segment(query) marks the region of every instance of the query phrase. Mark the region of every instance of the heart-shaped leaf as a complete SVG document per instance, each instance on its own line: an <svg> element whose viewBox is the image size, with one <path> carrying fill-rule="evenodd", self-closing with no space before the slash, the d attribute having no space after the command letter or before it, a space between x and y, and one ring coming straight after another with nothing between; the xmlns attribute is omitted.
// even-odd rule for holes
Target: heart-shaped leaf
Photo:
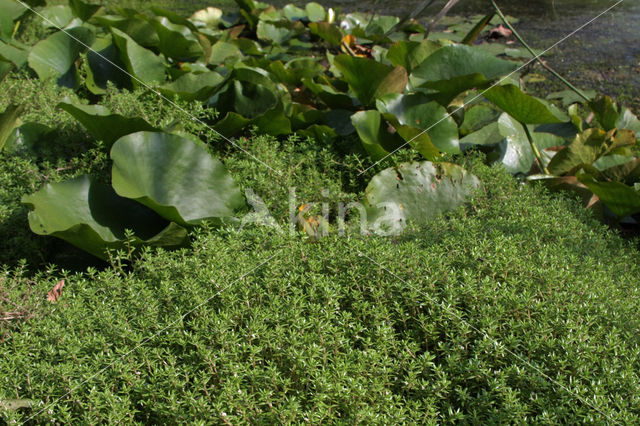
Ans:
<svg viewBox="0 0 640 426"><path fill-rule="evenodd" d="M504 111L521 123L530 124L557 123L564 121L561 117L556 116L542 100L526 94L519 88L511 83L503 86L495 86L482 94L487 98Z"/></svg>
<svg viewBox="0 0 640 426"><path fill-rule="evenodd" d="M34 194L23 197L22 202L34 209L29 214L29 224L32 231L40 235L48 235L60 238L100 258L107 259L106 249L119 249L125 247L126 238L125 229L134 231L134 238L129 243L135 245L146 244L169 247L175 247L183 244L186 238L186 230L163 219L151 210L134 201L118 196L111 187L91 180L86 174L65 182L48 184Z"/></svg>
<svg viewBox="0 0 640 426"><path fill-rule="evenodd" d="M426 161L420 162L404 163L397 167L389 168L384 170L373 177L366 190L367 218L371 230L377 233L389 235L401 233L409 220L419 224L424 224L443 212L457 208L468 200L471 195L481 186L479 179L459 166L448 163L434 163Z"/></svg>
<svg viewBox="0 0 640 426"><path fill-rule="evenodd" d="M305 5L305 10L307 14L309 21L314 22L324 21L326 17L326 12L323 6L315 2L310 2Z"/></svg>
<svg viewBox="0 0 640 426"><path fill-rule="evenodd" d="M157 17L149 21L158 35L159 40L158 49L165 55L178 61L187 62L192 61L205 53L198 39L188 27L172 23L167 17Z"/></svg>
<svg viewBox="0 0 640 426"><path fill-rule="evenodd" d="M441 48L441 45L432 41L426 40L422 42L410 41L399 41L392 45L389 49L386 56L389 61L394 65L398 66L402 66L410 73L421 64L433 53L437 50Z"/></svg>
<svg viewBox="0 0 640 426"><path fill-rule="evenodd" d="M475 87L481 83L499 78L514 71L519 67L516 63L499 59L492 55L474 47L463 45L451 45L440 48L433 53L415 69L411 72L411 82L413 86L424 86L444 92L461 92Z"/></svg>
<svg viewBox="0 0 640 426"><path fill-rule="evenodd" d="M99 11L103 7L100 5L96 5L87 3L81 0L69 0L69 5L75 15L83 21L87 21L88 20Z"/></svg>
<svg viewBox="0 0 640 426"><path fill-rule="evenodd" d="M183 75L173 82L159 87L158 90L166 96L170 97L177 96L185 100L196 100L203 101L208 99L226 79L214 71L210 71L202 74L188 73Z"/></svg>
<svg viewBox="0 0 640 426"><path fill-rule="evenodd" d="M344 79L361 103L366 106L373 104L375 99L390 93L402 93L406 87L407 81L407 71L401 66L392 67L370 59L345 55L340 55L334 58L334 65L339 69L342 74Z"/></svg>
<svg viewBox="0 0 640 426"><path fill-rule="evenodd" d="M80 27L75 27L62 32L58 32L39 42L33 47L28 57L29 66L36 71L40 79L56 78L59 85L75 88L78 86L78 77L75 62L78 58L81 52L85 51L87 46L93 43L94 35L88 28ZM76 39L81 41L83 44L79 43Z"/></svg>
<svg viewBox="0 0 640 426"><path fill-rule="evenodd" d="M57 106L70 114L93 136L98 140L102 140L109 149L117 139L125 135L141 131L158 131L143 119L139 117L128 118L118 114L114 114L105 107L98 105L86 105L76 104L69 102L61 102Z"/></svg>
<svg viewBox="0 0 640 426"><path fill-rule="evenodd" d="M404 144L404 140L394 132L389 132L389 125L384 119L380 112L372 110L358 112L352 115L351 120L360 138L363 147L370 157L375 161L379 160L385 157L390 153L399 148Z"/></svg>
<svg viewBox="0 0 640 426"><path fill-rule="evenodd" d="M139 87L142 83L151 84L162 82L166 79L164 63L162 59L151 51L142 47L126 34L116 28L111 29L113 35L114 41L120 52L120 57L122 61L126 66L127 71L137 78L131 80L135 88Z"/></svg>
<svg viewBox="0 0 640 426"><path fill-rule="evenodd" d="M212 157L203 146L181 136L163 133L140 132L122 137L112 146L111 157L113 161L112 180L113 187L119 195L133 199L149 207L168 220L184 226L196 225L207 219L219 223L224 219L233 217L237 211L246 205L239 188L220 161Z"/></svg>
<svg viewBox="0 0 640 426"><path fill-rule="evenodd" d="M409 126L415 128L426 130L429 136L431 141L440 151L448 153L459 153L458 127L453 119L444 107L421 94L411 94L407 95L397 94L390 94L383 97L376 102L377 108L380 112L393 114L398 120L400 124Z"/></svg>
<svg viewBox="0 0 640 426"><path fill-rule="evenodd" d="M111 37L106 38L97 38L87 53L87 60L84 65L84 69L87 74L85 82L86 87L93 93L99 95L106 94L108 82L112 82L116 87L123 88L131 88L131 82L130 77L123 71L126 67L124 63L120 60L118 49L113 43Z"/></svg>

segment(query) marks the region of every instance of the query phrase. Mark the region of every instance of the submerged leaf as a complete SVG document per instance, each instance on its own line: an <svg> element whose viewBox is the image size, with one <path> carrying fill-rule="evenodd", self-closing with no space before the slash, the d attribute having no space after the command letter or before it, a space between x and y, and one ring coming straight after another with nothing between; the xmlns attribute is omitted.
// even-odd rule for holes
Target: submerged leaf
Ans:
<svg viewBox="0 0 640 426"><path fill-rule="evenodd" d="M203 146L181 136L163 133L140 132L122 137L112 146L111 155L113 162L112 178L113 186L119 195L133 199L151 208L165 218L184 226L196 225L209 219L219 224L223 219L232 218L246 204L239 188L220 161L212 157Z"/></svg>

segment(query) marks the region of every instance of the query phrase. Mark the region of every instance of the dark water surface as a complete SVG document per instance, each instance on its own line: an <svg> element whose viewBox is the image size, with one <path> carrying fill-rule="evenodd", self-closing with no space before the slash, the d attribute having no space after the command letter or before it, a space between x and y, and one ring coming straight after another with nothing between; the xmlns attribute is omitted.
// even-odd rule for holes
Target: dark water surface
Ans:
<svg viewBox="0 0 640 426"><path fill-rule="evenodd" d="M640 0L624 0L618 6L560 44L544 56L548 63L580 87L614 95L622 102L640 112ZM523 37L536 49L546 49L618 2L614 0L496 0L505 13L518 18L519 22L516 27ZM357 11L403 16L421 4L423 0L316 0L327 7L341 8L343 12ZM448 14L470 16L487 13L492 10L489 0L461 0ZM186 11L193 11L207 5L228 9L231 1L182 0L179 5ZM427 22L439 11L445 1L441 0L423 13L421 20ZM305 4L305 1L266 0L278 6L288 3ZM548 90L562 89L558 84L548 81Z"/></svg>

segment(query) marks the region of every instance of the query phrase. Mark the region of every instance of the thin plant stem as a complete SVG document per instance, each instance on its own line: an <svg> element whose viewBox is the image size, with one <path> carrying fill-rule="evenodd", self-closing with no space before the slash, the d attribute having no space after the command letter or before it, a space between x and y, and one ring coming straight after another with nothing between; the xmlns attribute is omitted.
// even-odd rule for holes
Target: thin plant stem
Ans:
<svg viewBox="0 0 640 426"><path fill-rule="evenodd" d="M531 134L529 129L525 123L520 122L520 123L524 129L527 138L533 151L537 161L538 167L548 175L551 174L546 166L543 165L541 154L536 145Z"/></svg>
<svg viewBox="0 0 640 426"><path fill-rule="evenodd" d="M511 24L502 12L494 0L490 0L490 1L497 13L505 24L512 32L516 38L530 53L540 64L544 68L556 77L564 84L587 102L592 100L580 90L563 77L542 60L540 56L535 53L532 48L528 45Z"/></svg>

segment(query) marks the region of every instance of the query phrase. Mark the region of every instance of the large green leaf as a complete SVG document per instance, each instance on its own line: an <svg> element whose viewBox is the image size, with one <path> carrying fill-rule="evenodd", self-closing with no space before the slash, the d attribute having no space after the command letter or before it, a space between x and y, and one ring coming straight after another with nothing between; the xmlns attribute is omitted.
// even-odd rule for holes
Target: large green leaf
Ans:
<svg viewBox="0 0 640 426"><path fill-rule="evenodd" d="M402 125L406 125L416 128L426 130L429 136L431 141L440 151L448 153L459 153L458 127L453 119L444 107L421 94L411 94L407 95L397 94L389 94L377 100L376 104L379 111L383 113L390 113L394 115Z"/></svg>
<svg viewBox="0 0 640 426"><path fill-rule="evenodd" d="M343 35L339 27L335 25L331 24L327 22L311 22L308 27L311 33L318 36L326 41L330 44L336 46L340 45Z"/></svg>
<svg viewBox="0 0 640 426"><path fill-rule="evenodd" d="M220 161L212 157L204 147L187 138L166 133L140 132L120 138L112 147L111 157L114 161L112 175L113 186L119 195L136 200L152 209L167 219L184 226L197 224L208 219L218 223L223 219L233 217L239 209L244 208L245 202L239 188Z"/></svg>
<svg viewBox="0 0 640 426"><path fill-rule="evenodd" d="M111 147L113 143L121 137L125 135L141 131L158 131L141 117L125 117L119 114L114 114L105 107L98 105L86 105L76 104L69 102L61 102L57 106L73 116L95 138L104 142L107 147Z"/></svg>
<svg viewBox="0 0 640 426"><path fill-rule="evenodd" d="M57 6L49 6L42 9L40 13L43 19L42 25L46 28L51 28L55 29L64 28L74 19L74 15L72 10L69 6L65 5L59 5Z"/></svg>
<svg viewBox="0 0 640 426"><path fill-rule="evenodd" d="M20 123L20 115L24 109L24 105L9 105L4 112L0 114L0 150L1 152L13 131Z"/></svg>
<svg viewBox="0 0 640 426"><path fill-rule="evenodd" d="M157 17L149 21L156 31L159 38L159 42L158 49L168 57L184 62L192 61L205 53L198 39L188 27L172 23L167 17Z"/></svg>
<svg viewBox="0 0 640 426"><path fill-rule="evenodd" d="M404 140L398 135L388 131L389 124L384 119L381 113L375 110L359 111L351 116L351 120L360 138L362 145L365 150L374 161L380 160L396 149L400 147L404 144Z"/></svg>
<svg viewBox="0 0 640 426"><path fill-rule="evenodd" d="M93 181L85 175L68 181L46 185L36 193L22 197L22 202L34 209L29 214L29 224L32 231L40 235L47 235L60 238L98 257L106 259L106 249L119 249L125 246L126 239L125 230L133 230L134 238L129 242L134 245L146 244L171 247L183 244L186 238L186 230L173 223L169 223L151 210L135 201L118 196L110 186Z"/></svg>
<svg viewBox="0 0 640 426"><path fill-rule="evenodd" d="M472 194L481 186L480 181L476 177L457 165L446 163L434 163L426 161L422 162L403 163L399 167L387 168L373 177L366 190L367 218L371 229L375 232L383 234L397 234L401 232L409 221L421 224L427 223L442 212L455 209L467 201Z"/></svg>
<svg viewBox="0 0 640 426"><path fill-rule="evenodd" d="M63 32L58 32L39 42L33 47L29 55L28 60L29 66L34 69L41 79L56 78L59 84L65 86L75 88L78 84L78 78L75 63L81 52L85 51L87 46L92 44L94 36L90 29L82 27L75 27Z"/></svg>
<svg viewBox="0 0 640 426"><path fill-rule="evenodd" d="M616 127L620 129L628 129L633 131L635 135L636 139L640 140L640 121L628 108L624 108L621 113L616 123Z"/></svg>
<svg viewBox="0 0 640 426"><path fill-rule="evenodd" d="M386 56L389 61L394 65L398 66L402 66L410 73L421 64L433 53L437 50L441 48L440 44L427 40L421 42L411 41L400 41L392 45L389 49Z"/></svg>
<svg viewBox="0 0 640 426"><path fill-rule="evenodd" d="M90 91L95 94L100 95L106 94L108 82L111 82L120 88L131 88L131 80L125 71L126 65L121 61L118 49L113 42L112 37L97 38L87 53L87 60L84 68L87 74L85 84Z"/></svg>
<svg viewBox="0 0 640 426"><path fill-rule="evenodd" d="M598 121L606 131L615 128L619 118L619 115L617 106L609 96L602 96L588 103Z"/></svg>
<svg viewBox="0 0 640 426"><path fill-rule="evenodd" d="M496 86L484 92L484 96L519 122L529 124L534 124L555 123L564 121L560 117L556 116L542 100L526 94L519 88L511 83L503 86Z"/></svg>
<svg viewBox="0 0 640 426"><path fill-rule="evenodd" d="M340 55L334 58L334 65L339 69L342 74L344 79L361 103L366 106L373 104L376 99L390 93L402 93L406 87L407 81L407 71L401 66L392 67L367 58L355 57L344 55Z"/></svg>
<svg viewBox="0 0 640 426"><path fill-rule="evenodd" d="M579 174L577 177L581 183L585 185L615 214L619 217L623 217L640 212L640 193L631 187L619 182L599 182L592 176L588 174Z"/></svg>
<svg viewBox="0 0 640 426"><path fill-rule="evenodd" d="M315 22L324 21L326 17L326 12L323 6L315 2L310 2L305 5L305 10L307 14L308 18L311 22Z"/></svg>
<svg viewBox="0 0 640 426"><path fill-rule="evenodd" d="M188 73L183 75L173 82L157 88L163 94L170 97L177 96L185 100L198 100L203 101L208 99L226 79L214 71L210 71L202 74Z"/></svg>
<svg viewBox="0 0 640 426"><path fill-rule="evenodd" d="M23 6L19 3L14 0L0 0L0 15L6 16L12 21L16 20L29 10Z"/></svg>
<svg viewBox="0 0 640 426"><path fill-rule="evenodd" d="M506 170L512 174L528 174L535 159L534 154L525 132L521 124L504 112L498 120L498 128L503 140L498 147L499 162L501 162Z"/></svg>
<svg viewBox="0 0 640 426"><path fill-rule="evenodd" d="M625 130L606 132L601 129L595 128L590 128L578 135L569 146L557 153L548 165L548 169L552 174L557 175L571 174L584 165L592 165L599 157L609 153L614 149L626 146L631 146L635 144L635 138L631 130Z"/></svg>
<svg viewBox="0 0 640 426"><path fill-rule="evenodd" d="M137 43L144 47L157 47L159 43L159 38L154 28L143 15L136 15L128 17L124 17L119 15L106 15L104 16L96 16L92 20L107 28L117 28L129 36Z"/></svg>
<svg viewBox="0 0 640 426"><path fill-rule="evenodd" d="M90 4L85 2L81 0L69 0L69 5L75 15L83 21L87 21L88 20L99 11L103 7L100 5Z"/></svg>
<svg viewBox="0 0 640 426"><path fill-rule="evenodd" d="M166 79L164 63L162 59L151 51L142 47L126 34L115 27L111 29L114 39L116 45L120 51L120 57L122 61L126 66L127 71L137 78L131 80L135 88L141 85L138 79L147 84L152 84L162 82Z"/></svg>
<svg viewBox="0 0 640 426"><path fill-rule="evenodd" d="M14 40L11 40L6 43L0 40L0 60L2 60L13 63L17 68L20 68L27 62L30 49L29 47L18 42Z"/></svg>
<svg viewBox="0 0 640 426"><path fill-rule="evenodd" d="M54 129L42 124L34 122L28 122L14 129L9 136L7 140L4 148L7 152L20 155L27 154L38 156L46 149L47 145L50 140L49 136L54 133Z"/></svg>
<svg viewBox="0 0 640 426"><path fill-rule="evenodd" d="M432 54L415 69L411 72L411 83L415 86L423 86L446 92L455 91L459 93L477 86L480 81L493 80L515 71L519 67L516 63L499 59L492 55L474 47L463 45L450 45L437 50ZM483 79L478 79L477 74L481 75Z"/></svg>

